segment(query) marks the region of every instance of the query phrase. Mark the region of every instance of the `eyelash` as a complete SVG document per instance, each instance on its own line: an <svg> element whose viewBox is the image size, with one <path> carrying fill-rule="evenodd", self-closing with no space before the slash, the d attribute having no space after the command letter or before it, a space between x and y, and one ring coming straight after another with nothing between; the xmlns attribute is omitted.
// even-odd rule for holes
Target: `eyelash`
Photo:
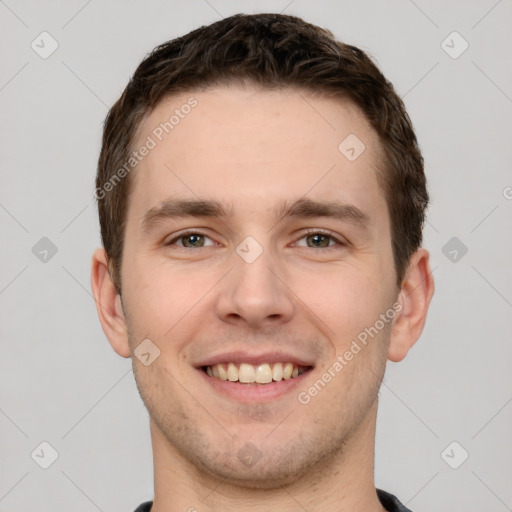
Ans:
<svg viewBox="0 0 512 512"><path fill-rule="evenodd" d="M296 240L298 241L311 235L317 234L329 238L341 246L347 246L348 243L336 237L335 235L328 231L320 229L314 229L314 228L307 231L299 238ZM199 235L207 238L211 238L200 231L191 230L182 233L177 236L164 244L166 246L171 246L177 241L191 235ZM326 247L317 247L320 249L332 249L336 246L328 246ZM178 246L184 249L195 249L193 248ZM305 247L308 248L314 249L314 247ZM204 248L205 247L200 247L196 249Z"/></svg>

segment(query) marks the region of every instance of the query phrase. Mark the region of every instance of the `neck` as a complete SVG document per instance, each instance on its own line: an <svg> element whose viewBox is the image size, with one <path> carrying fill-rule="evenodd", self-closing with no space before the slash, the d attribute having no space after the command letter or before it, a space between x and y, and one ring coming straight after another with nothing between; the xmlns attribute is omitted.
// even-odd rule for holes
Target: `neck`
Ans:
<svg viewBox="0 0 512 512"><path fill-rule="evenodd" d="M180 454L167 440L155 424L151 420L151 429L154 463L155 498L153 503L152 512L193 511L197 509L203 512L254 512L264 510L279 510L284 512L301 510L329 512L350 512L357 510L368 512L381 512L385 511L377 497L374 481L374 451L376 424L377 400L359 426L359 427L345 443L342 450L332 454L329 460L323 460L315 467L311 467L307 474L293 482L274 489L258 489L238 486L201 471L184 458Z"/></svg>

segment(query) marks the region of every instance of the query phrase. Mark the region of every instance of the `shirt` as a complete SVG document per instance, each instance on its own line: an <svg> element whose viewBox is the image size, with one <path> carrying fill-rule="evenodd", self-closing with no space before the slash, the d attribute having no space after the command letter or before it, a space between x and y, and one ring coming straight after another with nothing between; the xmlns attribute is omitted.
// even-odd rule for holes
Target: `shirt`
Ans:
<svg viewBox="0 0 512 512"><path fill-rule="evenodd" d="M385 491L378 489L376 489L378 497L381 503L385 509L389 512L413 512L407 508L399 501L397 497ZM149 501L140 505L134 512L150 512L153 501Z"/></svg>

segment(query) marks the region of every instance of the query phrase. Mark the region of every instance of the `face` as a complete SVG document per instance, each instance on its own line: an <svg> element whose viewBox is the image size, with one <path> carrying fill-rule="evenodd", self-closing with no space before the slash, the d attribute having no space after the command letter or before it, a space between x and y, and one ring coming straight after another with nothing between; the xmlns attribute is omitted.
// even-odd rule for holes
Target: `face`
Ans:
<svg viewBox="0 0 512 512"><path fill-rule="evenodd" d="M397 294L391 244L390 222L383 193L376 176L383 171L378 138L360 112L352 104L292 90L273 92L250 88L220 87L205 91L177 95L164 100L145 120L138 134L137 148L151 139L156 143L135 170L128 210L121 279L129 344L132 355L143 340L151 339L149 359L161 352L147 367L134 356L134 369L138 388L150 414L153 432L164 448L208 474L253 486L273 487L304 475L317 461L338 455L375 409L378 390L384 371ZM167 134L161 126L177 109L181 114ZM353 133L366 147L353 143L338 146Z"/></svg>

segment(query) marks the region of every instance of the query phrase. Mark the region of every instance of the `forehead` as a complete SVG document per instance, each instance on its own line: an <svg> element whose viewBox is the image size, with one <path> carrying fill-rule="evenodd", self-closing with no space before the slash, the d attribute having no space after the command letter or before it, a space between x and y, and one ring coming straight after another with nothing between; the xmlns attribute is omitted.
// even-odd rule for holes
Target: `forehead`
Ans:
<svg viewBox="0 0 512 512"><path fill-rule="evenodd" d="M172 196L191 198L215 198L233 205L271 206L276 202L307 196L311 199L358 202L367 207L385 207L383 193L378 185L377 175L383 171L380 142L377 135L358 108L347 100L332 99L294 89L270 90L248 87L225 86L173 95L162 100L146 118L139 128L135 149L145 146L149 148L134 172L131 197L139 216L159 202Z"/></svg>

